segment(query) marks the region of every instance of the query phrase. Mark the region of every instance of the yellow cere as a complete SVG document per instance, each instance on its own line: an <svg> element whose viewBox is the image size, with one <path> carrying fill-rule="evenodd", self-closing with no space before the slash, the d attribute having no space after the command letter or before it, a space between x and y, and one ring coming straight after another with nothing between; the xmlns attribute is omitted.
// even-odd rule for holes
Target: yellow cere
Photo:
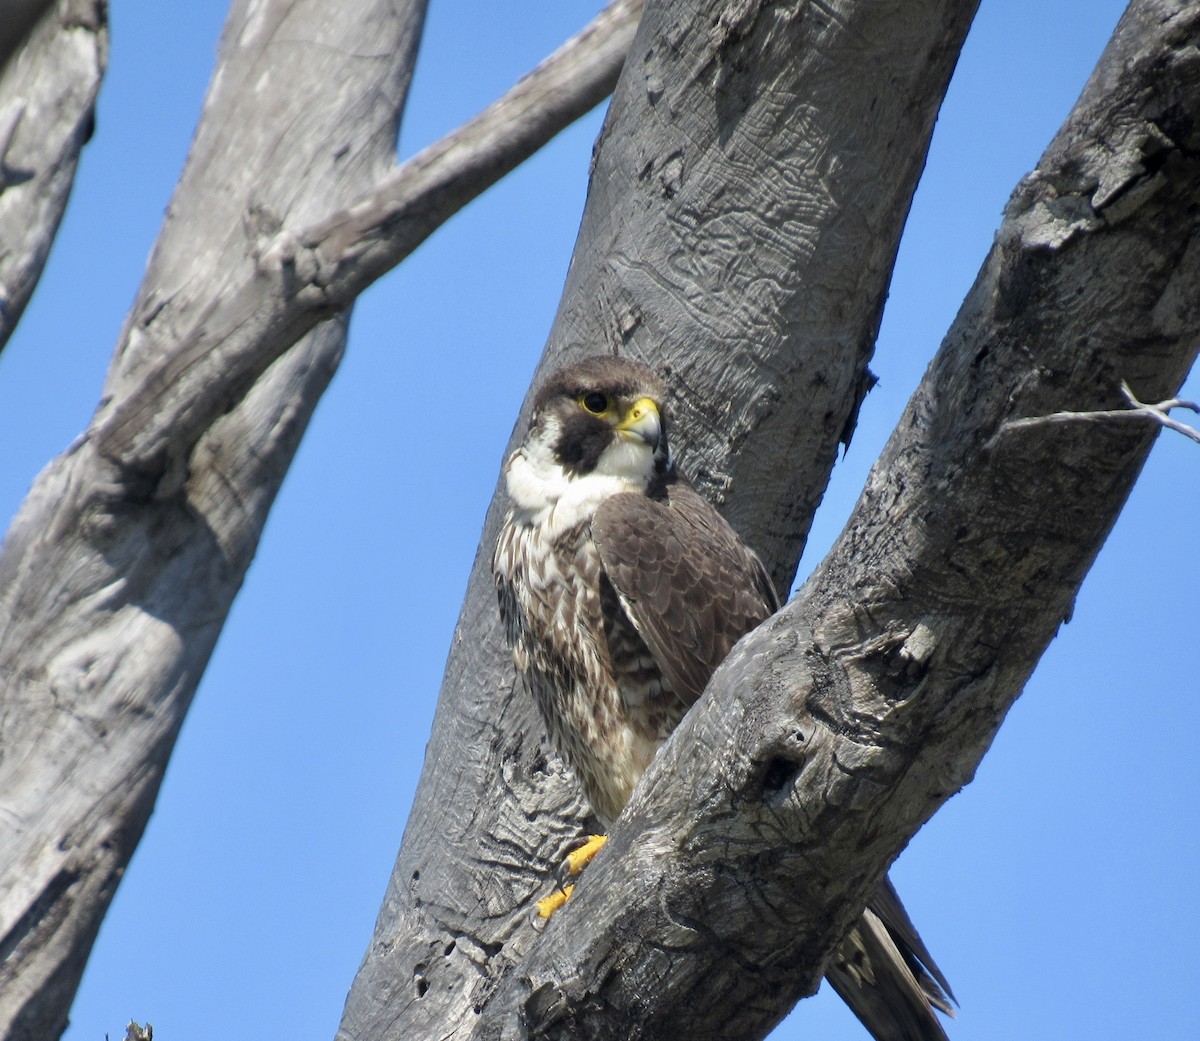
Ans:
<svg viewBox="0 0 1200 1041"><path fill-rule="evenodd" d="M659 409L657 404L652 398L644 397L637 400L629 409L620 425L620 429L630 427L639 422L648 415L659 416Z"/></svg>

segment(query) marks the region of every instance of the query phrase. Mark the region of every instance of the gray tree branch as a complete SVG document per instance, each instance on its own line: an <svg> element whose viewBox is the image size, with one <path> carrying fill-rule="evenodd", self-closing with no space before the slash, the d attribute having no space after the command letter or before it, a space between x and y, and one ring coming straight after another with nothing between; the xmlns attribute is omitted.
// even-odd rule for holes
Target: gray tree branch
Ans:
<svg viewBox="0 0 1200 1041"><path fill-rule="evenodd" d="M0 549L0 913L0 1038L35 1041L58 1036L101 920L151 811L178 729L255 549L272 502L317 401L342 357L350 303L383 268L378 266L315 310L285 264L264 275L260 246L288 227L323 226L385 183L396 192L420 171L420 239L601 97L615 78L638 4L623 0L586 33L440 150L395 175L395 141L424 19L424 0L361 0L340 5L336 20L317 0L239 0L230 15L202 121L138 297L122 332L99 409L89 430L39 477ZM245 314L273 314L275 321L230 326L223 301L233 299ZM283 64L303 60L304 77L277 75ZM416 244L404 221L391 220L391 234Z"/></svg>
<svg viewBox="0 0 1200 1041"><path fill-rule="evenodd" d="M0 351L9 340L37 284L69 197L81 151L90 136L95 102L107 60L108 37L105 4L99 0L60 0L52 4L16 3L0 17L0 244Z"/></svg>
<svg viewBox="0 0 1200 1041"><path fill-rule="evenodd" d="M360 292L403 260L443 222L611 92L641 11L641 0L615 0L592 23L467 124L380 179L346 205L308 221L283 216L268 207L257 205L246 230L255 266L244 266L167 357L139 355L137 363L123 367L109 383L112 405L97 418L96 437L100 453L131 473L161 475L207 426L298 337L326 317L350 305Z"/></svg>
<svg viewBox="0 0 1200 1041"><path fill-rule="evenodd" d="M993 440L1012 431L1025 430L1052 424L1083 422L1088 423L1117 422L1152 422L1182 434L1200 444L1200 431L1172 418L1169 411L1178 408L1184 408L1200 414L1200 405L1194 402L1173 398L1151 404L1140 401L1133 393L1127 382L1121 381L1121 394L1129 407L1122 409L1056 412L1045 416L1032 416L1006 421L997 432Z"/></svg>
<svg viewBox="0 0 1200 1041"><path fill-rule="evenodd" d="M649 2L598 144L581 231L542 369L583 354L616 349L644 358L666 373L672 386L673 438L687 467L769 563L780 587L789 583L840 441L856 413L896 249L937 111L976 4L951 0L896 6L848 0L832 5L731 4L715 0ZM511 661L502 641L490 572L491 549L504 501L492 505L450 656L424 770L375 933L348 999L338 1037L357 1041L470 1035L495 986L526 975L525 954L538 937L529 920L534 900L545 894L565 846L585 828L587 812L572 781L540 745L542 726L523 690L514 692Z"/></svg>
<svg viewBox="0 0 1200 1041"><path fill-rule="evenodd" d="M1200 10L1190 3L1134 0L1065 126L1011 199L997 241L960 313L875 468L843 535L795 599L737 647L647 774L610 839L566 906L482 1011L473 1036L484 1038L758 1038L819 981L827 956L866 903L892 859L942 802L969 781L1002 720L1071 607L1078 588L1123 505L1156 435L1149 427L1057 427L991 441L1008 418L1115 403L1121 373L1156 397L1173 397L1194 362L1200 342L1200 50Z"/></svg>
<svg viewBox="0 0 1200 1041"><path fill-rule="evenodd" d="M155 498L140 494L97 453L89 432L41 474L7 535L0 556L0 683L0 879L0 1038L41 1041L59 1036L95 935L151 811L175 737L307 420L342 351L345 321L324 325L292 350L205 432L182 462L175 487ZM275 1L235 7L224 33L218 71L191 154L113 364L118 373L142 349L167 354L232 272L250 266L238 227L254 204L311 217L363 190L392 163L395 134L418 42L424 6L365 1L344 7L334 27L320 3ZM310 77L264 77L282 56L302 51ZM362 39L372 39L382 60L363 61ZM330 142L342 144L351 158L342 163ZM242 90L256 80L272 89Z"/></svg>

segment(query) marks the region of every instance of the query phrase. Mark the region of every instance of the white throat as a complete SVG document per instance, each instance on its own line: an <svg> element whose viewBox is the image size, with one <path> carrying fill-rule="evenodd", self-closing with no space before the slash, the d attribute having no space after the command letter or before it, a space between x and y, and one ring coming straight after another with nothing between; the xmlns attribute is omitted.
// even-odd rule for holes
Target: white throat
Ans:
<svg viewBox="0 0 1200 1041"><path fill-rule="evenodd" d="M512 454L505 468L507 488L513 504L513 520L518 524L542 528L544 533L552 537L588 519L607 497L625 492L644 493L653 474L654 460L652 447L640 439L618 438L602 453L594 470L586 475L570 475L555 458L551 446L559 437L552 420L539 438L527 443Z"/></svg>

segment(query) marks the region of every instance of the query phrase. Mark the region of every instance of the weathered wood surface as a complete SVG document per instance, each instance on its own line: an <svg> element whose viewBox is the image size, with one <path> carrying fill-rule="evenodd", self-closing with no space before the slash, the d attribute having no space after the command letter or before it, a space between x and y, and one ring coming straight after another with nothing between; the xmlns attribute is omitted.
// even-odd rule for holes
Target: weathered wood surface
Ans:
<svg viewBox="0 0 1200 1041"><path fill-rule="evenodd" d="M105 388L107 401L94 423L98 451L128 471L141 471L155 481L179 467L177 447L188 445L295 341L322 320L352 305L358 294L414 251L439 225L611 92L641 10L641 0L615 0L590 24L478 116L397 168L377 175L364 190L340 193L309 212L281 212L260 198L252 198L243 219L245 261L220 279L217 296L206 297L203 322L193 322L170 354L143 356L144 364L115 368ZM368 35L360 45L377 54L375 40ZM159 300L149 297L144 304L152 316Z"/></svg>
<svg viewBox="0 0 1200 1041"><path fill-rule="evenodd" d="M816 989L826 957L865 902L891 860L939 804L970 779L991 738L1063 619L1158 434L1155 423L1006 430L1007 419L1118 406L1123 378L1148 401L1172 397L1194 362L1200 337L1200 50L1200 10L1194 4L1141 0L1130 7L1072 115L1007 206L1002 228L972 291L873 472L855 512L829 556L786 609L738 645L655 763L573 898L484 1008L472 1036L483 1038L745 1038L762 1036L797 997Z"/></svg>
<svg viewBox="0 0 1200 1041"><path fill-rule="evenodd" d="M841 437L856 409L900 233L942 96L975 3L784 5L666 0L648 5L598 143L581 232L542 370L583 354L619 348L651 361L675 387L673 442L703 488L765 557L782 588L790 581ZM422 777L376 931L347 1003L338 1037L356 1040L468 1035L478 1024L477 1011L506 974L525 976L524 956L537 935L528 922L532 900L544 894L548 869L580 831L587 812L571 781L539 745L543 727L523 691L514 692L511 662L502 644L489 565L503 501L496 500L489 515L450 656Z"/></svg>
<svg viewBox="0 0 1200 1041"><path fill-rule="evenodd" d="M251 390L227 394L222 411L194 441L172 440L176 465L168 482L112 464L97 452L94 426L41 475L6 538L0 563L0 602L6 622L0 645L4 693L0 721L3 876L7 883L0 906L5 958L0 973L0 1037L38 1041L58 1036L96 931L152 807L179 726L254 549L271 502L314 405L340 357L345 325L334 322L296 346ZM219 70L188 163L112 365L97 423L141 372L176 353L231 283L251 272L249 216L260 211L308 220L376 180L388 167L424 11L363 2L332 24L318 3L239 4L224 32ZM281 46L302 52L312 77L277 77ZM354 57L368 32L378 43L376 62ZM265 75L263 90L244 89Z"/></svg>
<svg viewBox="0 0 1200 1041"><path fill-rule="evenodd" d="M69 197L81 151L91 134L95 102L106 65L108 41L106 6L101 0L60 0L52 4L10 4L0 18L0 351L8 341L37 284ZM26 38L24 18L37 22ZM4 63L4 48L13 47L11 59Z"/></svg>
<svg viewBox="0 0 1200 1041"><path fill-rule="evenodd" d="M420 793L373 940L348 1001L341 1033L348 1038L552 1034L687 1036L752 1036L816 983L825 953L908 835L971 771L1098 549L1154 435L1120 429L1000 431L1005 417L1113 404L1122 377L1146 400L1170 394L1195 355L1195 12L1183 3L1137 2L1088 95L1010 209L1010 221L843 540L789 611L743 646L656 769L568 909L541 935L528 926L528 905L585 810L568 778L540 751L531 707L513 693L485 568L498 515L494 507L456 638ZM340 321L314 328L429 232L428 207L461 205L463 178L480 190L539 138L484 121L470 146L493 160L461 165L449 197L426 165L415 198L387 171L424 7L356 1L329 18L327 4L236 4L213 91L167 225L126 329L93 427L41 476L0 552L0 1037L56 1037L99 922L151 808L179 724L255 546L279 481L344 344ZM974 4L825 4L662 2L649 12L599 150L589 207L547 362L619 345L672 370L680 444L701 481L782 578L790 577L841 432L853 417L899 231L936 108ZM616 65L606 37L601 72L553 80L590 97ZM310 77L277 79L281 49L303 52ZM565 120L583 101L544 99ZM717 767L698 769L697 741Z"/></svg>
<svg viewBox="0 0 1200 1041"><path fill-rule="evenodd" d="M424 17L424 3L362 0L337 6L303 0L236 2L222 38L219 63L189 159L107 377L101 403L87 431L39 477L0 550L0 895L0 1038L35 1041L58 1037L97 929L149 815L178 729L261 534L268 511L317 401L342 357L348 308L357 294L453 213L611 90L641 8L637 0L620 0L587 31L475 121L398 172L393 151ZM322 297L318 271L283 254L292 229L340 227L363 211L355 203L400 195L420 220L383 207L367 230L385 254L361 263L362 235L335 257L342 289ZM301 61L305 76L286 74Z"/></svg>

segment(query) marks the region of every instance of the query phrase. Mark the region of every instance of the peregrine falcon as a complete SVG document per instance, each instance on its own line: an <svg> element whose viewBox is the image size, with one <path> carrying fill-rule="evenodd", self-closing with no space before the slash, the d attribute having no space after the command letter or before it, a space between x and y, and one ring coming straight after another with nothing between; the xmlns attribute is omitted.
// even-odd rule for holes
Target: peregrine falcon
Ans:
<svg viewBox="0 0 1200 1041"><path fill-rule="evenodd" d="M526 438L505 465L510 507L498 538L492 565L506 634L516 664L544 719L551 742L574 770L597 816L607 829L617 819L642 773L736 642L779 607L772 582L758 557L684 477L668 446L665 385L651 369L630 359L597 355L551 374L537 393ZM932 1006L951 1014L951 990L912 926L890 882L886 882L827 967L827 978L878 1041L946 1041ZM546 916L562 901L550 899L539 905ZM603 839L594 839L581 860L593 854Z"/></svg>

